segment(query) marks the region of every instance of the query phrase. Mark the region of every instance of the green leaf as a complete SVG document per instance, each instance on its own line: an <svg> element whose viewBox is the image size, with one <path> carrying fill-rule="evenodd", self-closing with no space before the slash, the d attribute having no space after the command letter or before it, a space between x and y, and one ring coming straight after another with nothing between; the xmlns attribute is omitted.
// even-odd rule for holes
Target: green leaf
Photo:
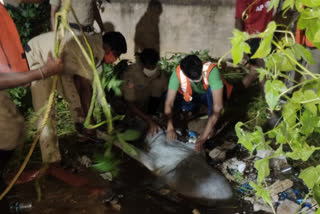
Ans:
<svg viewBox="0 0 320 214"><path fill-rule="evenodd" d="M320 103L320 100L316 94L313 90L308 90L304 91L304 102L303 100L305 108L309 110L309 111L313 113L313 115L317 115L317 109L316 104Z"/></svg>
<svg viewBox="0 0 320 214"><path fill-rule="evenodd" d="M105 161L106 162L102 162L97 164L93 164L92 167L98 171L102 172L106 172L111 171L114 167L115 166L114 163L109 162Z"/></svg>
<svg viewBox="0 0 320 214"><path fill-rule="evenodd" d="M320 21L318 17L320 16L320 8L318 7L316 8L307 8L302 11L301 14L298 24L298 27L301 29L305 29L305 33L307 37L316 47L320 48L320 45L319 38L316 36L319 35L320 27ZM302 20L304 21L300 21L300 19Z"/></svg>
<svg viewBox="0 0 320 214"><path fill-rule="evenodd" d="M98 163L106 161L106 159L104 155L103 154L95 153L93 156L93 161L96 163Z"/></svg>
<svg viewBox="0 0 320 214"><path fill-rule="evenodd" d="M266 101L272 112L276 106L277 105L280 98L280 94L287 89L286 88L286 87L282 81L276 80L270 81L272 80L268 80L265 84L265 93Z"/></svg>
<svg viewBox="0 0 320 214"><path fill-rule="evenodd" d="M295 125L296 124L297 116L297 112L300 108L300 104L295 103L291 102L290 102L283 104L283 109L282 114L284 121L287 123L288 127L291 127Z"/></svg>
<svg viewBox="0 0 320 214"><path fill-rule="evenodd" d="M119 137L125 141L132 141L137 140L140 136L141 135L139 131L131 129L126 130L125 132L118 134Z"/></svg>
<svg viewBox="0 0 320 214"><path fill-rule="evenodd" d="M300 56L309 64L315 64L315 60L314 60L312 55L309 50L305 48L305 47L299 44L295 44L293 47L294 51L300 55L298 56Z"/></svg>
<svg viewBox="0 0 320 214"><path fill-rule="evenodd" d="M265 79L266 76L270 73L267 69L261 68L257 68L256 70L259 74L259 79L260 83L263 79Z"/></svg>
<svg viewBox="0 0 320 214"><path fill-rule="evenodd" d="M265 36L261 41L258 49L255 53L251 58L263 58L267 56L271 51L271 45L274 32L276 29L276 23L273 21L269 23L266 30L265 31Z"/></svg>
<svg viewBox="0 0 320 214"><path fill-rule="evenodd" d="M281 144L283 144L287 142L287 137L286 135L287 131L287 127L284 122L281 122L277 127L270 131L271 132L267 135L272 138L276 138L276 143Z"/></svg>
<svg viewBox="0 0 320 214"><path fill-rule="evenodd" d="M316 149L314 146L310 146L306 143L300 143L300 147L294 146L290 148L294 151L292 152L286 153L286 156L289 157L294 160L298 160L307 161Z"/></svg>
<svg viewBox="0 0 320 214"><path fill-rule="evenodd" d="M282 10L284 10L288 8L293 9L295 4L295 1L293 0L285 0L284 4L283 2Z"/></svg>
<svg viewBox="0 0 320 214"><path fill-rule="evenodd" d="M315 213L316 214L320 214L320 209L319 207Z"/></svg>
<svg viewBox="0 0 320 214"><path fill-rule="evenodd" d="M320 117L314 117L314 116L310 111L306 110L305 110L302 115L300 119L302 126L300 130L302 134L307 135L311 134L314 130L314 128L318 126L319 118Z"/></svg>
<svg viewBox="0 0 320 214"><path fill-rule="evenodd" d="M320 1L318 0L301 0L302 4L308 7L316 7L320 6Z"/></svg>
<svg viewBox="0 0 320 214"><path fill-rule="evenodd" d="M313 196L319 207L320 205L320 189L319 184L315 184L317 185L314 185L313 190Z"/></svg>
<svg viewBox="0 0 320 214"><path fill-rule="evenodd" d="M132 146L125 141L124 140L121 136L122 135L117 133L116 136L117 134L117 139L118 139L121 145L121 147L124 152L133 156L137 156L138 154L133 146Z"/></svg>
<svg viewBox="0 0 320 214"><path fill-rule="evenodd" d="M299 91L294 92L291 99L291 102L299 104L304 101L304 96L303 92L299 90Z"/></svg>
<svg viewBox="0 0 320 214"><path fill-rule="evenodd" d="M271 0L270 3L269 7L268 8L268 12L272 10L273 9L275 9L275 11L278 7L280 0Z"/></svg>
<svg viewBox="0 0 320 214"><path fill-rule="evenodd" d="M303 180L306 185L307 185L309 189L313 189L313 188L316 183L317 179L314 179L319 177L319 175L315 167L311 166L313 167L310 167L304 170L300 173L299 178Z"/></svg>
<svg viewBox="0 0 320 214"><path fill-rule="evenodd" d="M258 171L258 179L257 177L258 184L261 184L265 178L269 176L270 172L269 165L269 159L267 158L266 158L256 161L254 165L255 167Z"/></svg>
<svg viewBox="0 0 320 214"><path fill-rule="evenodd" d="M271 199L270 195L269 190L265 189L264 187L260 185L257 185L253 182L251 182L249 183L251 187L253 187L254 190L255 188L256 194L257 196L262 198L265 202L271 206L272 206Z"/></svg>
<svg viewBox="0 0 320 214"><path fill-rule="evenodd" d="M232 56L234 65L236 65L241 61L243 57L243 53L250 53L250 46L245 41L249 39L249 35L245 32L242 32L236 29L234 30L233 31L233 36L231 40L232 46Z"/></svg>

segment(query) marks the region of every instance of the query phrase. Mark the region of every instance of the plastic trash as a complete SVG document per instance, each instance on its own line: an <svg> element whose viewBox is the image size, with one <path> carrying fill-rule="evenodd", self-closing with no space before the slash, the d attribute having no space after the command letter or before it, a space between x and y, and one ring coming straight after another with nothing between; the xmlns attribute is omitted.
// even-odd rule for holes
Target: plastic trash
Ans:
<svg viewBox="0 0 320 214"><path fill-rule="evenodd" d="M189 133L189 138L188 143L192 143L195 144L197 140L197 136L195 132L189 131L188 135Z"/></svg>
<svg viewBox="0 0 320 214"><path fill-rule="evenodd" d="M31 212L32 210L32 202L17 202L13 203L10 207L10 211L13 213L22 213Z"/></svg>

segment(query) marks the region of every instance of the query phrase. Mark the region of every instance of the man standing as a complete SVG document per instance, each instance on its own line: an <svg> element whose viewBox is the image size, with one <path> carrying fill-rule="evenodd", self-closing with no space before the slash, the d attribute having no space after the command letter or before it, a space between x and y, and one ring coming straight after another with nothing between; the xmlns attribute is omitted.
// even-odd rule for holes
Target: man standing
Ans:
<svg viewBox="0 0 320 214"><path fill-rule="evenodd" d="M249 34L256 34L264 31L269 23L273 17L273 10L268 12L268 8L271 0L236 0L235 24L235 28L241 31L246 32ZM266 66L263 59L248 59L256 52L259 47L261 38L255 38L247 41L249 45L251 50L251 54L244 56L247 58L249 65L250 75L247 75L243 80L246 87L250 85L253 80L257 77L256 73L256 69Z"/></svg>
<svg viewBox="0 0 320 214"><path fill-rule="evenodd" d="M78 19L83 31L86 33L92 33L93 31L93 24L95 20L96 20L101 30L101 32L104 32L104 28L102 20L98 9L96 0L76 0L72 1L72 7ZM54 31L55 23L55 18L56 14L60 7L63 0L50 0L51 10L50 20L51 22L51 30ZM80 26L78 24L71 11L69 13L69 20L70 26L74 29L79 31L80 30Z"/></svg>
<svg viewBox="0 0 320 214"><path fill-rule="evenodd" d="M71 116L78 132L82 132L83 128L82 124L88 111L92 95L92 89L91 84L93 77L93 72L82 53L80 48L74 39L72 39L66 42L62 53L62 57L64 61L64 72L60 75L57 88L59 93L69 104ZM88 35L87 38L92 49L97 67L101 62L112 63L123 53L127 51L126 41L122 34L118 32L107 32L102 38L98 35ZM55 119L55 114L52 110L50 121L46 126L40 138L40 145L43 162L50 163L59 162L61 158L56 130ZM50 32L38 36L30 40L27 47L26 54L30 68L36 69L43 65L47 52L54 49L53 45L54 41L54 34ZM38 112L46 105L50 92L50 88L52 84L50 79L33 82L31 87L34 110ZM78 37L87 51L85 43L81 35ZM75 81L77 79L83 80L82 84Z"/></svg>
<svg viewBox="0 0 320 214"><path fill-rule="evenodd" d="M195 148L196 151L200 151L204 143L205 143L219 118L223 105L223 82L221 78L220 73L216 65L210 62L204 63L195 55L189 55L182 60L180 65L176 68L176 72L172 73L169 83L168 93L165 104L165 113L168 119L167 126L167 136L168 140L175 140L176 135L173 123L173 115L172 115L174 103L177 95L178 95L178 99L182 99L182 108L188 111L193 111L200 104L206 104L208 107L208 120L205 128L200 135L196 143Z"/></svg>

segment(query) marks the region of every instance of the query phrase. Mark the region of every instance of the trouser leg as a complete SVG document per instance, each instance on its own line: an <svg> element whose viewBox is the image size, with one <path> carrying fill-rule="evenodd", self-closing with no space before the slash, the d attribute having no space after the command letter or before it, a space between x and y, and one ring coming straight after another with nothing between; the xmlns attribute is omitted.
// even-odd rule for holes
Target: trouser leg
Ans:
<svg viewBox="0 0 320 214"><path fill-rule="evenodd" d="M48 120L40 136L40 146L42 157L43 162L48 163L52 163L57 162L61 160L61 155L59 150L59 146L56 128L55 112L54 103L48 119ZM33 82L31 87L32 97L34 109L39 115L38 126L38 130L42 123L45 111L47 106L52 85L52 81L49 77L48 79Z"/></svg>

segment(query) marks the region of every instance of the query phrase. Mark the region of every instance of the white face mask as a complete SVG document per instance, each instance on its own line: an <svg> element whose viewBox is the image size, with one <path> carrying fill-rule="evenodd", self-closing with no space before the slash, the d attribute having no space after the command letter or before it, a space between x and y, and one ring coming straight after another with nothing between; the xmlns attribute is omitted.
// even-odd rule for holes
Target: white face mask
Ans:
<svg viewBox="0 0 320 214"><path fill-rule="evenodd" d="M198 83L202 81L203 75L203 73L198 80L195 80L189 79L191 82Z"/></svg>
<svg viewBox="0 0 320 214"><path fill-rule="evenodd" d="M156 68L152 70L145 68L143 69L143 73L148 77L150 77L154 75L155 73L156 75L157 70L157 66Z"/></svg>

